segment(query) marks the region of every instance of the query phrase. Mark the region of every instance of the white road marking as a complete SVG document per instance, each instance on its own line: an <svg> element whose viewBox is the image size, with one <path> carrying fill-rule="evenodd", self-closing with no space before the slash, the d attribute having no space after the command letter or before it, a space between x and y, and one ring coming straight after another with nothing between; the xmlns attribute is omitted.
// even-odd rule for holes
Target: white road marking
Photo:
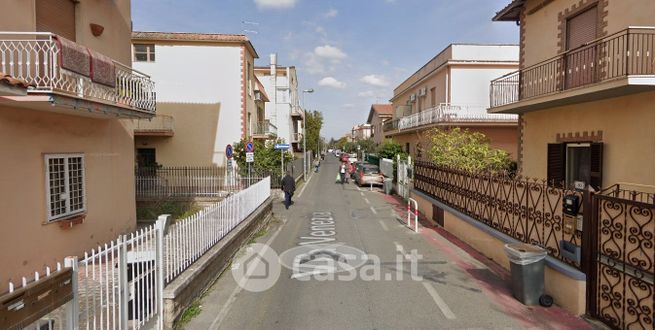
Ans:
<svg viewBox="0 0 655 330"><path fill-rule="evenodd" d="M356 186L359 191L361 192L363 190L358 186ZM363 196L363 193L362 194Z"/></svg>
<svg viewBox="0 0 655 330"><path fill-rule="evenodd" d="M446 303L441 297L433 286L427 282L422 282L423 285L435 302L443 314L446 318L451 320L456 319L455 315Z"/></svg>
<svg viewBox="0 0 655 330"><path fill-rule="evenodd" d="M377 212L373 206L370 206L371 211L375 214L377 214Z"/></svg>
<svg viewBox="0 0 655 330"><path fill-rule="evenodd" d="M405 259L409 260L411 259L410 255L406 253L402 245L401 245L397 242L395 241L393 242L396 247L396 249L399 253L403 255Z"/></svg>
<svg viewBox="0 0 655 330"><path fill-rule="evenodd" d="M364 193L360 191L361 196L365 196L365 194Z"/></svg>
<svg viewBox="0 0 655 330"><path fill-rule="evenodd" d="M228 313L237 296L244 288L238 282L236 286L216 317L210 325L209 329L217 329L222 321ZM284 219L282 224L277 230L265 243L265 245L270 247L271 242L277 237L286 223L286 219ZM261 259L258 259L254 262L259 263ZM248 277L244 277L246 283ZM251 268L256 269L256 265Z"/></svg>
<svg viewBox="0 0 655 330"><path fill-rule="evenodd" d="M298 193L298 198L300 198L305 190L305 189L309 184L309 183L313 177L313 175L310 175L309 179L305 183L302 188L299 194Z"/></svg>
<svg viewBox="0 0 655 330"><path fill-rule="evenodd" d="M384 231L389 231L388 228L385 223L381 220L379 220L379 222L382 227Z"/></svg>
<svg viewBox="0 0 655 330"><path fill-rule="evenodd" d="M364 198L364 201L368 204L370 204L370 201L366 198Z"/></svg>

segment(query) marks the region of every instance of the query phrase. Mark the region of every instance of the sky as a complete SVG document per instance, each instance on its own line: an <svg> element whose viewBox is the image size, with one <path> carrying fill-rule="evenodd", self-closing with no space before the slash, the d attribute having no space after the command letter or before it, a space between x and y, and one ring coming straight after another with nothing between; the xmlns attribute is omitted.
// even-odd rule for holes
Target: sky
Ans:
<svg viewBox="0 0 655 330"><path fill-rule="evenodd" d="M324 127L321 134L327 138L338 138L349 132L353 125L366 122L371 103L386 103L393 95L393 89L451 43L493 43L514 44L518 43L518 27L512 23L490 21L492 16L511 0L188 0L132 0L132 18L134 31L155 31L247 34L260 57L254 64L267 67L270 53L278 53L278 66L297 66L299 90L314 89L315 93L305 94L304 101L306 109L322 111L324 118Z"/></svg>

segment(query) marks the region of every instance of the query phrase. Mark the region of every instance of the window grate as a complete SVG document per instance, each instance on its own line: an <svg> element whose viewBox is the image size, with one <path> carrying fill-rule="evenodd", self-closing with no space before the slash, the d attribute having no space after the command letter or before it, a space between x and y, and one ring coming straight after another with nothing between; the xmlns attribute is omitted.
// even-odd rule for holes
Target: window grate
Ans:
<svg viewBox="0 0 655 330"><path fill-rule="evenodd" d="M61 154L57 155L45 155L47 173L46 173L48 213L48 221L50 221L81 212L85 210L84 160L83 155L77 154Z"/></svg>

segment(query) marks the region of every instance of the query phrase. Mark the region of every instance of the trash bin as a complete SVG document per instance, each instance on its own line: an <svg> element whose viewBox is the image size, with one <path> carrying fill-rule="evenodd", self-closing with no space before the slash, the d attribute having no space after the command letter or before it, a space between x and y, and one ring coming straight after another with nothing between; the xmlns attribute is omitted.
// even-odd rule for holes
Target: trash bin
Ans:
<svg viewBox="0 0 655 330"><path fill-rule="evenodd" d="M389 195L390 193L391 195L392 185L392 179L390 178L384 178L383 182L383 186L385 194Z"/></svg>
<svg viewBox="0 0 655 330"><path fill-rule="evenodd" d="M526 305L535 305L539 304L539 299L544 293L544 268L547 251L537 246L521 243L505 244L505 251L510 261L512 288L513 296Z"/></svg>

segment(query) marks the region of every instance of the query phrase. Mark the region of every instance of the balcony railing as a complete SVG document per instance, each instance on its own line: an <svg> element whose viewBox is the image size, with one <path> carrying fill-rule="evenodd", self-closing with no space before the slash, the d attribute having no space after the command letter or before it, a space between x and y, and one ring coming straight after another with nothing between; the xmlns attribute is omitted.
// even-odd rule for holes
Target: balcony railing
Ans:
<svg viewBox="0 0 655 330"><path fill-rule="evenodd" d="M568 51L545 61L496 79L491 82L490 97L490 104L492 108L514 103L527 99L625 77L631 75L655 75L655 69L654 55L655 49L655 28L628 28L610 36L602 38L576 49Z"/></svg>
<svg viewBox="0 0 655 330"><path fill-rule="evenodd" d="M262 136L262 135L271 136L276 136L277 134L277 127L271 123L270 122L269 120L263 120L265 121L257 122L253 131L253 135L257 135Z"/></svg>
<svg viewBox="0 0 655 330"><path fill-rule="evenodd" d="M157 115L149 119L142 119L136 120L134 131L135 135L140 135L157 136L161 135L168 136L172 136L174 133L174 117L167 115Z"/></svg>
<svg viewBox="0 0 655 330"><path fill-rule="evenodd" d="M0 71L34 85L27 93L56 93L117 106L147 113L154 114L156 106L154 83L148 76L116 61L110 60L104 61L110 69L111 74L102 78L110 80L103 82L97 82L102 79L95 79L84 74L80 74L64 68L61 42L57 42L57 36L51 33L33 32L0 32ZM105 56L92 52L96 57L92 59L83 59L92 62L97 58L106 59ZM68 60L68 63L77 63L78 59Z"/></svg>
<svg viewBox="0 0 655 330"><path fill-rule="evenodd" d="M463 123L515 123L517 120L517 115L511 114L490 114L486 112L486 108L482 106L468 106L460 105L442 104L436 107L386 122L383 128L385 132L396 130L400 131L433 124L446 124L450 123L454 124Z"/></svg>

